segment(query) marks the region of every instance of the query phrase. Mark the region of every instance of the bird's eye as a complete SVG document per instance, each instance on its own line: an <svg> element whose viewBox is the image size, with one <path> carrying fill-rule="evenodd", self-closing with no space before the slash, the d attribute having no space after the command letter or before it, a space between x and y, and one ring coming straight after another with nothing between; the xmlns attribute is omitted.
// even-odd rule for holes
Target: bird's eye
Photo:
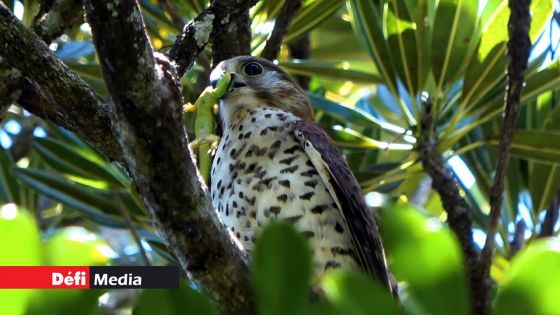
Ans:
<svg viewBox="0 0 560 315"><path fill-rule="evenodd" d="M253 76L261 74L263 71L263 69L261 65L255 62L251 62L251 63L246 64L243 69L244 73L250 76Z"/></svg>

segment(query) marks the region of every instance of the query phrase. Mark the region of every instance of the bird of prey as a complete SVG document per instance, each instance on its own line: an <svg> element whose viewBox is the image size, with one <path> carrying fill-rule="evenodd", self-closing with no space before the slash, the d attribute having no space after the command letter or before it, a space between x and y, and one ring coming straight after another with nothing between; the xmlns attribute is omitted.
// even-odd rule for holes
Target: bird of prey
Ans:
<svg viewBox="0 0 560 315"><path fill-rule="evenodd" d="M319 277L330 269L362 270L369 274L390 290L387 267L377 225L363 198L361 190L343 157L330 139L313 121L313 113L309 100L297 83L282 69L270 61L250 56L241 56L220 62L210 75L214 85L225 72L230 73L232 77L228 91L220 100L219 111L223 133L213 161L211 173L211 198L220 219L247 254L253 250L255 239L262 227L272 220L284 220L292 223L309 241L313 253L315 277Z"/></svg>

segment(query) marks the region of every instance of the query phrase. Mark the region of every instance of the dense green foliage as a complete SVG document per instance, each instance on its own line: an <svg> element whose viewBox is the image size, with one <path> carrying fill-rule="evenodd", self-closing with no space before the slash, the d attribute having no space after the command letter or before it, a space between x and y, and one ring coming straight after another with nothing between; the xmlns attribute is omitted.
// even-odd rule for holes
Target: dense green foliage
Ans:
<svg viewBox="0 0 560 315"><path fill-rule="evenodd" d="M495 152L500 131L505 79L508 8L506 1L490 0L481 7L479 1L455 0L305 0L283 43L288 44L308 33L311 39L311 59L293 60L284 46L277 61L292 74L311 77L309 93L319 123L341 148L365 193L375 192L380 202L380 224L390 267L401 287L402 306L397 306L392 298L362 274L332 273L312 284L324 291L325 300L310 304L310 255L304 240L288 226L276 223L265 230L259 239L252 273L259 314L469 314L471 309L461 252L454 235L445 225L446 215L437 193L425 188L427 178L414 147L420 131L417 124L422 111L422 100L429 99L433 105L435 129L439 136L439 152L450 161L464 161L453 169L471 209L477 246L484 239L488 212L488 196L495 165ZM0 265L49 265L144 264L147 257L154 264L176 264L155 232L126 172L117 164L110 163L76 135L30 114L14 103L2 123L1 135L12 143L0 152L0 204L7 204L0 209ZM522 97L523 105L515 134L496 251L490 275L498 285L493 304L493 314L560 314L560 281L557 270L560 258L557 222L553 222L553 238L538 239L546 212L560 196L560 149L559 62L547 60L548 50L535 50L531 58ZM138 314L218 314L216 304L195 284L186 282L180 290L148 290L123 294L101 291L57 291L5 290L0 292L0 304L7 314L59 314L60 311L99 314L98 300L117 299L119 305L105 307L132 310ZM68 31L50 45L59 57L105 98L107 94L87 24ZM139 0L154 49L163 51L171 44L181 28L157 0ZM264 0L251 10L254 55L263 49L270 27L285 1ZM533 0L531 34L532 42L541 41L545 28L552 28L553 0ZM194 102L204 87L196 83L209 73L198 63L181 79L184 99ZM200 0L173 1L177 15L189 20L202 11L208 1ZM22 8L22 20L30 26L40 1L7 1L7 5ZM511 243L518 233L526 248L517 254ZM194 115L186 114L185 126L191 133L194 127ZM209 48L202 53L209 59Z"/></svg>

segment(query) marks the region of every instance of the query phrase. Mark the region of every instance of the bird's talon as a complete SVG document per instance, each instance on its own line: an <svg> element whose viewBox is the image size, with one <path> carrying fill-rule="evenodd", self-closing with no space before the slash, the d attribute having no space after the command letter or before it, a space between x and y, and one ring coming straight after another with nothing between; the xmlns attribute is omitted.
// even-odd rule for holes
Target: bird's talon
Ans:
<svg viewBox="0 0 560 315"><path fill-rule="evenodd" d="M196 106L194 104L188 103L184 105L183 110L185 112L195 112L196 110Z"/></svg>

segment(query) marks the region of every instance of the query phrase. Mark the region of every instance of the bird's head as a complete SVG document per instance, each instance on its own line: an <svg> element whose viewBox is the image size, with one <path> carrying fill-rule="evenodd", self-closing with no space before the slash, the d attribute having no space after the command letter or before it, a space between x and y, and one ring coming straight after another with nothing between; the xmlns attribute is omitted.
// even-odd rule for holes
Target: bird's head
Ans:
<svg viewBox="0 0 560 315"><path fill-rule="evenodd" d="M278 108L287 111L304 120L313 121L313 112L308 98L293 78L288 75L285 71L270 61L261 58L249 56L239 56L219 63L211 73L210 80L214 86L224 73L230 73L232 77L228 91L220 100L220 114L225 123L229 122L239 110L252 109L264 106Z"/></svg>

